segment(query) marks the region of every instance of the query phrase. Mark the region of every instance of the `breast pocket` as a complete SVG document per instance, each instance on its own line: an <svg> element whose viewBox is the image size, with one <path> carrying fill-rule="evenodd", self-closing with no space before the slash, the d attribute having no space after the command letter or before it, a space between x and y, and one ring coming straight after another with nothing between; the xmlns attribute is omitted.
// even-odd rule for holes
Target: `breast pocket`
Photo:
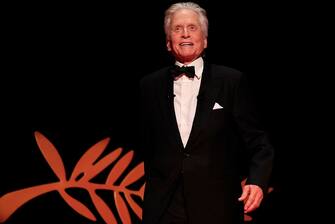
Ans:
<svg viewBox="0 0 335 224"><path fill-rule="evenodd" d="M225 109L223 103L218 103L216 102L213 106L212 111L211 109L210 115L209 124L211 128L219 128L223 126L225 114Z"/></svg>

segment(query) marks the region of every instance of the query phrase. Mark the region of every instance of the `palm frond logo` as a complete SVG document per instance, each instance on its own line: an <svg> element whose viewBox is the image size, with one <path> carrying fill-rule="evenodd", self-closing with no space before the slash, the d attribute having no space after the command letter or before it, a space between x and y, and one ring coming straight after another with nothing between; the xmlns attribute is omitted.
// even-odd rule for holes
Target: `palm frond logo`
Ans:
<svg viewBox="0 0 335 224"><path fill-rule="evenodd" d="M128 187L140 179L144 176L144 163L142 162L133 168L122 180L120 184L115 183L125 171L130 164L135 153L131 150L121 157L122 147L111 152L102 158L98 159L102 154L109 143L110 139L106 138L96 143L85 152L75 166L70 177L67 177L63 161L55 146L40 132L35 132L34 134L38 146L49 165L59 180L58 182L43 184L11 192L0 197L0 223L4 222L20 207L29 201L43 194L53 191L58 191L61 196L68 205L74 210L81 215L92 221L96 221L97 219L90 209L84 204L66 192L65 190L71 188L81 188L87 190L94 205L101 218L107 223L117 223L116 213L112 211L103 199L97 194L96 190L108 190L113 191L114 200L118 216L122 223L131 223L130 207L139 219L142 219L142 207L133 199L137 197L143 200L143 196L145 183L137 190L132 190ZM117 161L110 171L104 184L91 182L90 181L115 161Z"/></svg>

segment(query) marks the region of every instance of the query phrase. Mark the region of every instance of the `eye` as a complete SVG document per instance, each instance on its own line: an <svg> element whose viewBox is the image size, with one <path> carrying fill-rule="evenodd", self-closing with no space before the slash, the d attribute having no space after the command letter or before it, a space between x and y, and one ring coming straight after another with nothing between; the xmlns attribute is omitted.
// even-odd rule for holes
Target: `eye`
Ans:
<svg viewBox="0 0 335 224"><path fill-rule="evenodd" d="M189 28L190 31L194 31L198 29L197 28L195 25L190 25Z"/></svg>
<svg viewBox="0 0 335 224"><path fill-rule="evenodd" d="M179 32L183 29L179 26L177 26L173 28L173 31L175 32Z"/></svg>

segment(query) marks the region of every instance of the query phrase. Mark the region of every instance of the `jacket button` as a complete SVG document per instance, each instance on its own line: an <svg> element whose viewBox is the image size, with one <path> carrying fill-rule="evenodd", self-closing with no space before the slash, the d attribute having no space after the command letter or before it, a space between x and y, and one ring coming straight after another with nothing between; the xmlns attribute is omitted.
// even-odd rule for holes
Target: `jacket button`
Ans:
<svg viewBox="0 0 335 224"><path fill-rule="evenodd" d="M188 158L189 156L190 158L190 154L188 153L184 153L184 156Z"/></svg>

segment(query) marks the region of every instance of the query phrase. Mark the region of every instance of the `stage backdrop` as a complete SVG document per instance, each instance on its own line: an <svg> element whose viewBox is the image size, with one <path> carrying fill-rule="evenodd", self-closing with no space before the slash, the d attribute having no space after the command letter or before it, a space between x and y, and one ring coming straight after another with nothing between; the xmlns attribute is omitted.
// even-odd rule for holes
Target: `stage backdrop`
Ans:
<svg viewBox="0 0 335 224"><path fill-rule="evenodd" d="M139 223L141 219L142 196L145 186L142 160L138 148L138 81L148 73L174 62L166 50L163 28L163 16L165 8L174 1L158 1L154 3L135 1L132 3L115 3L108 5L88 4L68 5L58 4L34 5L26 3L22 5L9 5L4 9L8 14L5 23L4 71L1 92L1 120L0 195L0 222L9 223ZM291 88L281 79L286 61L278 56L286 47L277 41L284 38L283 20L277 20L276 11L271 7L264 11L257 6L199 1L207 10L210 21L208 47L205 57L212 62L236 68L247 73L255 90L263 120L275 147L278 158L282 155L286 128L281 118L286 116L287 110L280 105L290 96L281 90ZM255 224L279 219L282 206L281 197L281 164L276 160L275 168L271 183L274 191L267 196L264 205L253 215Z"/></svg>

